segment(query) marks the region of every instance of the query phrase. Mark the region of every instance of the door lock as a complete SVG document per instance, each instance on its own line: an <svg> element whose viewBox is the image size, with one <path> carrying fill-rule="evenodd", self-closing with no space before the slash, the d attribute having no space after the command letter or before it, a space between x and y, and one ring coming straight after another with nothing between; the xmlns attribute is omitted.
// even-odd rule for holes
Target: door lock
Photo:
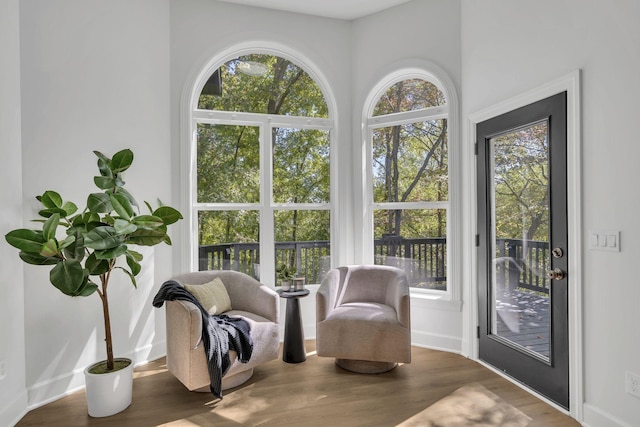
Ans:
<svg viewBox="0 0 640 427"><path fill-rule="evenodd" d="M555 268L555 269L549 271L548 274L548 278L552 280L561 280L565 278L565 272L559 268Z"/></svg>
<svg viewBox="0 0 640 427"><path fill-rule="evenodd" d="M561 258L564 254L562 249L558 247L552 250L552 255L556 258Z"/></svg>

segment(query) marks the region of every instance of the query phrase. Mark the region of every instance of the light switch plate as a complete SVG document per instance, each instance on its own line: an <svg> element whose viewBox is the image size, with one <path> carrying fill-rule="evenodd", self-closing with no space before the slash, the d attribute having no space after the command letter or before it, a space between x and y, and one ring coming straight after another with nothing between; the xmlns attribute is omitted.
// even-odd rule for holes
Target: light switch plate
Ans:
<svg viewBox="0 0 640 427"><path fill-rule="evenodd" d="M621 232L617 231L597 230L599 231L589 231L588 240L589 249L597 251L621 252Z"/></svg>

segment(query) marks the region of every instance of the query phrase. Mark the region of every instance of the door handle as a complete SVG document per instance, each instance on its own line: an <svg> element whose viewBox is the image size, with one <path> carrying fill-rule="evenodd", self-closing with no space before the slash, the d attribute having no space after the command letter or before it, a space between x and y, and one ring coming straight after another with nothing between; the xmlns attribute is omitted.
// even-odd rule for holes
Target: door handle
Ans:
<svg viewBox="0 0 640 427"><path fill-rule="evenodd" d="M560 280L564 279L566 275L564 271L559 268L555 268L555 269L549 271L548 274L548 278L552 280Z"/></svg>

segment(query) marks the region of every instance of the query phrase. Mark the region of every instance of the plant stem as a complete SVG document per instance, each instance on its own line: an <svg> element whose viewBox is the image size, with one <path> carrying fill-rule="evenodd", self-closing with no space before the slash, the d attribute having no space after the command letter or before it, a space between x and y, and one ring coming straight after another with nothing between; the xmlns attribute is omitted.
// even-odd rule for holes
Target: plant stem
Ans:
<svg viewBox="0 0 640 427"><path fill-rule="evenodd" d="M101 280L102 290L100 297L102 301L105 329L105 337L107 361L107 370L110 371L114 369L114 361L112 343L111 329L109 311L107 293L107 287L110 277L111 267L108 272L100 276Z"/></svg>

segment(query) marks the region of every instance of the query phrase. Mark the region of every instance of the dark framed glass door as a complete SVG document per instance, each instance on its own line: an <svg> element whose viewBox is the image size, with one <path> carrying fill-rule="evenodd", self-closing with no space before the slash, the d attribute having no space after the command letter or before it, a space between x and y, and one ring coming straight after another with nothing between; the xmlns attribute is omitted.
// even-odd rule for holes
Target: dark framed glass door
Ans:
<svg viewBox="0 0 640 427"><path fill-rule="evenodd" d="M477 124L478 217L479 329L479 358L567 409L569 405L568 274L567 269L569 256L567 222L567 173L566 91Z"/></svg>

